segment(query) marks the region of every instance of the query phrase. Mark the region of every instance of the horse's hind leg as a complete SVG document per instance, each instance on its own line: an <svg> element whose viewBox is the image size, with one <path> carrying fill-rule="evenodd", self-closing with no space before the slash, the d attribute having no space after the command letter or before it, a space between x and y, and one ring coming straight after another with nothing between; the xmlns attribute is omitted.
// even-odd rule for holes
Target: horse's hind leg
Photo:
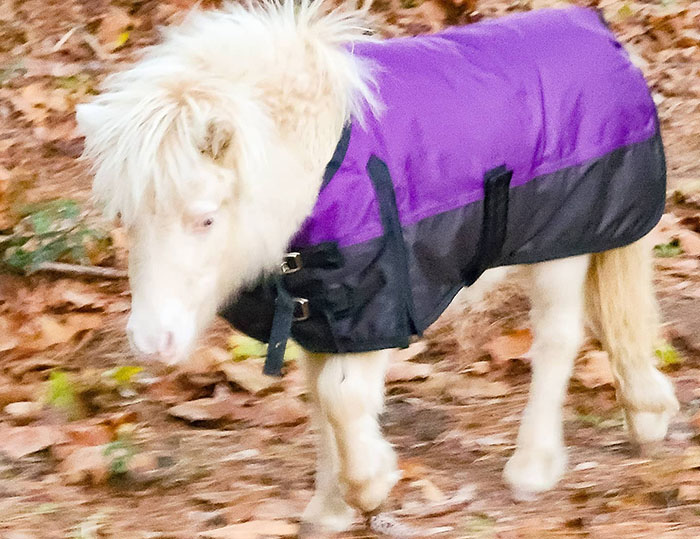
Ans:
<svg viewBox="0 0 700 539"><path fill-rule="evenodd" d="M590 323L608 353L617 383L618 397L624 408L631 437L641 445L660 441L665 437L671 417L678 411L678 405L671 382L656 369L653 349L658 335L658 315L652 280L651 249L641 241L625 247L593 255L592 263L587 282L587 310Z"/></svg>
<svg viewBox="0 0 700 539"><path fill-rule="evenodd" d="M384 502L400 475L397 469L397 459L391 446L382 436L377 418L383 407L384 381L390 350L370 353L328 356L323 363L317 381L317 387L320 409L332 428L338 451L338 479L345 501L352 506L364 512L374 511Z"/></svg>
<svg viewBox="0 0 700 539"><path fill-rule="evenodd" d="M529 398L523 416L518 435L516 451L507 463L504 472L504 477L518 496L547 490L554 486L565 471L567 458L563 439L562 408L574 361L583 339L583 291L588 262L587 255L537 264L529 267L530 293L532 305L531 316L534 334L534 340L531 352L533 370Z"/></svg>

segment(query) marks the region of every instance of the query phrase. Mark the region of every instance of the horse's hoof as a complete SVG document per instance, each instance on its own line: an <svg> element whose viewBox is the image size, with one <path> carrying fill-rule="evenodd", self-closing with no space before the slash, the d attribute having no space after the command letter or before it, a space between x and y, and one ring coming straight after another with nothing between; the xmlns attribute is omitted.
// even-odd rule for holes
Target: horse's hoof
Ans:
<svg viewBox="0 0 700 539"><path fill-rule="evenodd" d="M517 449L506 465L504 471L504 479L510 486L514 494L522 501L532 498L535 494L549 490L554 487L565 472L567 459L565 450L560 447L555 448L547 448Z"/></svg>
<svg viewBox="0 0 700 539"><path fill-rule="evenodd" d="M306 508L302 517L302 528L309 534L308 539L316 537L323 537L330 534L346 531L353 525L355 518L355 510L349 506L340 498L330 500L315 496Z"/></svg>
<svg viewBox="0 0 700 539"><path fill-rule="evenodd" d="M396 456L390 444L386 443L376 455L374 463L366 469L361 469L362 475L358 477L349 477L341 478L341 488L343 492L345 501L365 514L375 512L384 502L395 485L401 477L401 473L398 469Z"/></svg>

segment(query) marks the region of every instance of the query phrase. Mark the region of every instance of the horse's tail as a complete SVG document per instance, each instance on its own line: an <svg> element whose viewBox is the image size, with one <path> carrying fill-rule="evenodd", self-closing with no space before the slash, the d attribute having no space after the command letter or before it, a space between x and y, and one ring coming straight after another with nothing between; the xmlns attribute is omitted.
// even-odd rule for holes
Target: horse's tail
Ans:
<svg viewBox="0 0 700 539"><path fill-rule="evenodd" d="M586 288L586 305L589 322L609 356L617 385L618 396L627 413L628 424L633 436L640 442L654 441L665 437L666 421L658 421L658 415L674 414L679 408L670 382L655 368L654 350L659 338L659 316L654 290L651 251L643 240L621 248L594 254L587 277Z"/></svg>

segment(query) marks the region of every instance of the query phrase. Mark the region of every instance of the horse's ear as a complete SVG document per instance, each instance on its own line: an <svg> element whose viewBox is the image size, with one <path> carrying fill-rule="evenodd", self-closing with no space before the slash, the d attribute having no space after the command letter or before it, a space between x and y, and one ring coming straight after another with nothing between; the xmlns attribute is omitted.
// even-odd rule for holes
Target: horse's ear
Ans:
<svg viewBox="0 0 700 539"><path fill-rule="evenodd" d="M210 120L207 125L204 140L200 147L201 154L209 156L214 161L219 163L223 162L228 150L233 142L234 132L233 127L223 121L217 120Z"/></svg>

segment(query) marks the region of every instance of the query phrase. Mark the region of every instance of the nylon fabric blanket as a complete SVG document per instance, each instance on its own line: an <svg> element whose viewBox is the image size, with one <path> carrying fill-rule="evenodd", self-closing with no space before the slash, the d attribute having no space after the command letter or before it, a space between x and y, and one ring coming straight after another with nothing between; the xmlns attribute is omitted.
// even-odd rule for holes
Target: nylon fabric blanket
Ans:
<svg viewBox="0 0 700 539"><path fill-rule="evenodd" d="M665 206L666 167L655 107L643 77L596 11L580 8L535 11L449 29L437 34L353 46L353 54L374 64L379 96L386 109L379 115L368 113L364 126L354 119L345 129L324 177L315 208L292 241L282 275L264 280L232 297L220 312L233 326L260 340L269 341L276 312L293 310L291 334L308 351L334 353L357 352L405 346L439 317L458 291L490 267L543 261L616 248L640 239L657 223ZM274 349L284 348L288 331L277 323Z"/></svg>

